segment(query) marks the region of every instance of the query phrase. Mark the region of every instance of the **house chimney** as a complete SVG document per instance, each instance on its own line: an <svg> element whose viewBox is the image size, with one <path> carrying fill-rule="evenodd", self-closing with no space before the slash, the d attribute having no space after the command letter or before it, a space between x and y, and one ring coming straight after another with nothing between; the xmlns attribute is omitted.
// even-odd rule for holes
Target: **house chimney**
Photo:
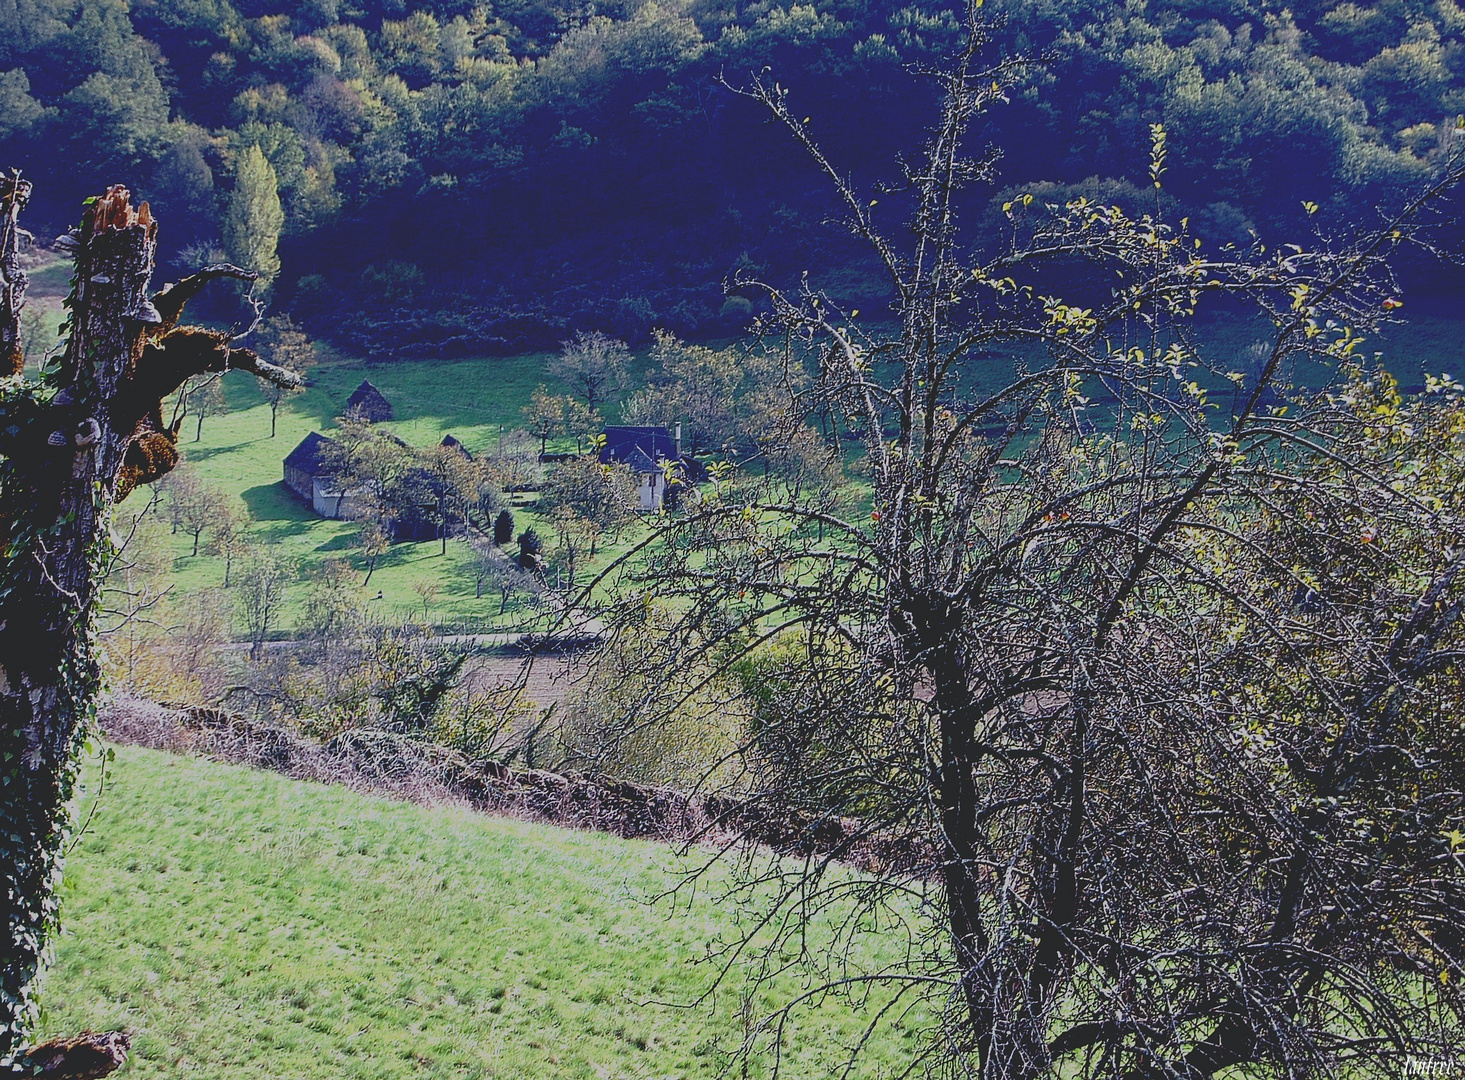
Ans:
<svg viewBox="0 0 1465 1080"><path fill-rule="evenodd" d="M682 425L679 421L674 428L674 460L679 461L682 459Z"/></svg>

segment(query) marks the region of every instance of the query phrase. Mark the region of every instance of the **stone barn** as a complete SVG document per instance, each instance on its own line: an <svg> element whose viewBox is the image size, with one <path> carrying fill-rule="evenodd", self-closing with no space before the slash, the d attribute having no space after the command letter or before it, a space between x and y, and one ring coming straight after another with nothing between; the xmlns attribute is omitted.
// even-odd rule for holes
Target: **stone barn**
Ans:
<svg viewBox="0 0 1465 1080"><path fill-rule="evenodd" d="M329 518L354 519L359 517L363 508L360 491L342 491L325 464L326 449L337 444L334 440L313 431L284 459L284 480L287 486L304 500L318 516Z"/></svg>
<svg viewBox="0 0 1465 1080"><path fill-rule="evenodd" d="M444 448L458 451L464 458L470 461L474 460L473 456L467 449L461 441L451 434L447 434L442 439L440 445Z"/></svg>
<svg viewBox="0 0 1465 1080"><path fill-rule="evenodd" d="M284 483L308 502L312 501L314 484L317 479L328 479L328 473L323 463L323 456L326 448L334 445L335 441L313 430L298 444L283 461Z"/></svg>

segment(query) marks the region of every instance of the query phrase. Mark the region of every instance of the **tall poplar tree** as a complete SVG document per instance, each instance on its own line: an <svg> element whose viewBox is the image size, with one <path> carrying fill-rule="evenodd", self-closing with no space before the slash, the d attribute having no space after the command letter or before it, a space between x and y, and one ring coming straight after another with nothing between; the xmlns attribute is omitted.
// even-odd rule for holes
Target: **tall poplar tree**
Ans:
<svg viewBox="0 0 1465 1080"><path fill-rule="evenodd" d="M264 285L270 283L281 269L277 247L284 220L275 170L257 144L252 144L239 158L233 191L224 222L224 240L230 257L237 262L258 272Z"/></svg>

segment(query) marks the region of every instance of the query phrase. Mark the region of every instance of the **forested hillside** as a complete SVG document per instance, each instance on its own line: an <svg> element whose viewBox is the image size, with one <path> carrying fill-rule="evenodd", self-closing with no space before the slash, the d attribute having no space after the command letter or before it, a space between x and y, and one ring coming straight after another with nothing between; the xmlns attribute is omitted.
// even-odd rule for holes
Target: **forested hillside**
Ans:
<svg viewBox="0 0 1465 1080"><path fill-rule="evenodd" d="M268 159L284 210L278 299L315 327L373 355L513 349L549 344L582 327L642 340L658 325L689 336L738 329L748 320L748 300L724 297L721 282L739 268L786 281L806 268L824 285L866 303L878 289L825 218L828 197L798 148L727 88L759 70L784 84L838 164L862 183L896 177L895 160L928 121L935 87L907 72L944 54L958 34L951 5L824 0L814 5L681 0L6 0L0 6L0 156L38 182L33 219L57 230L74 219L80 199L125 175L169 224L164 253L180 266L244 243L227 225L236 188L270 182L251 146ZM1147 198L1148 123L1165 122L1172 150L1165 198L1212 242L1294 237L1312 228L1303 201L1319 204L1321 219L1357 218L1430 174L1465 107L1465 14L1454 0L1389 0L1374 4L1224 0L1002 0L1004 47L1039 58L1012 104L993 115L992 142L1005 148L1000 184L1054 201L1083 188L1122 204ZM977 204L967 218L995 223L1003 219ZM881 210L895 224L902 214L898 193Z"/></svg>

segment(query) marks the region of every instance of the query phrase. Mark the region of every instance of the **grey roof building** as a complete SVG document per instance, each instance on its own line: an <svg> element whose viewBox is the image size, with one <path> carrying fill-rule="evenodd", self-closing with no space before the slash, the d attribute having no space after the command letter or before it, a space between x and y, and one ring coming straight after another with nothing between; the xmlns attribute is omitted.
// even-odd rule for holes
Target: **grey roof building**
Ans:
<svg viewBox="0 0 1465 1080"><path fill-rule="evenodd" d="M322 461L326 448L336 445L335 441L313 430L293 449L283 461L284 483L308 502L312 500L312 489L314 480L328 478L328 472Z"/></svg>
<svg viewBox="0 0 1465 1080"><path fill-rule="evenodd" d="M692 457L683 455L681 448L681 424L676 424L674 433L665 427L643 426L610 426L604 429L604 443L599 455L600 462L624 464L636 478L641 508L649 511L661 509L686 490L685 484L701 482L707 478L707 470Z"/></svg>

